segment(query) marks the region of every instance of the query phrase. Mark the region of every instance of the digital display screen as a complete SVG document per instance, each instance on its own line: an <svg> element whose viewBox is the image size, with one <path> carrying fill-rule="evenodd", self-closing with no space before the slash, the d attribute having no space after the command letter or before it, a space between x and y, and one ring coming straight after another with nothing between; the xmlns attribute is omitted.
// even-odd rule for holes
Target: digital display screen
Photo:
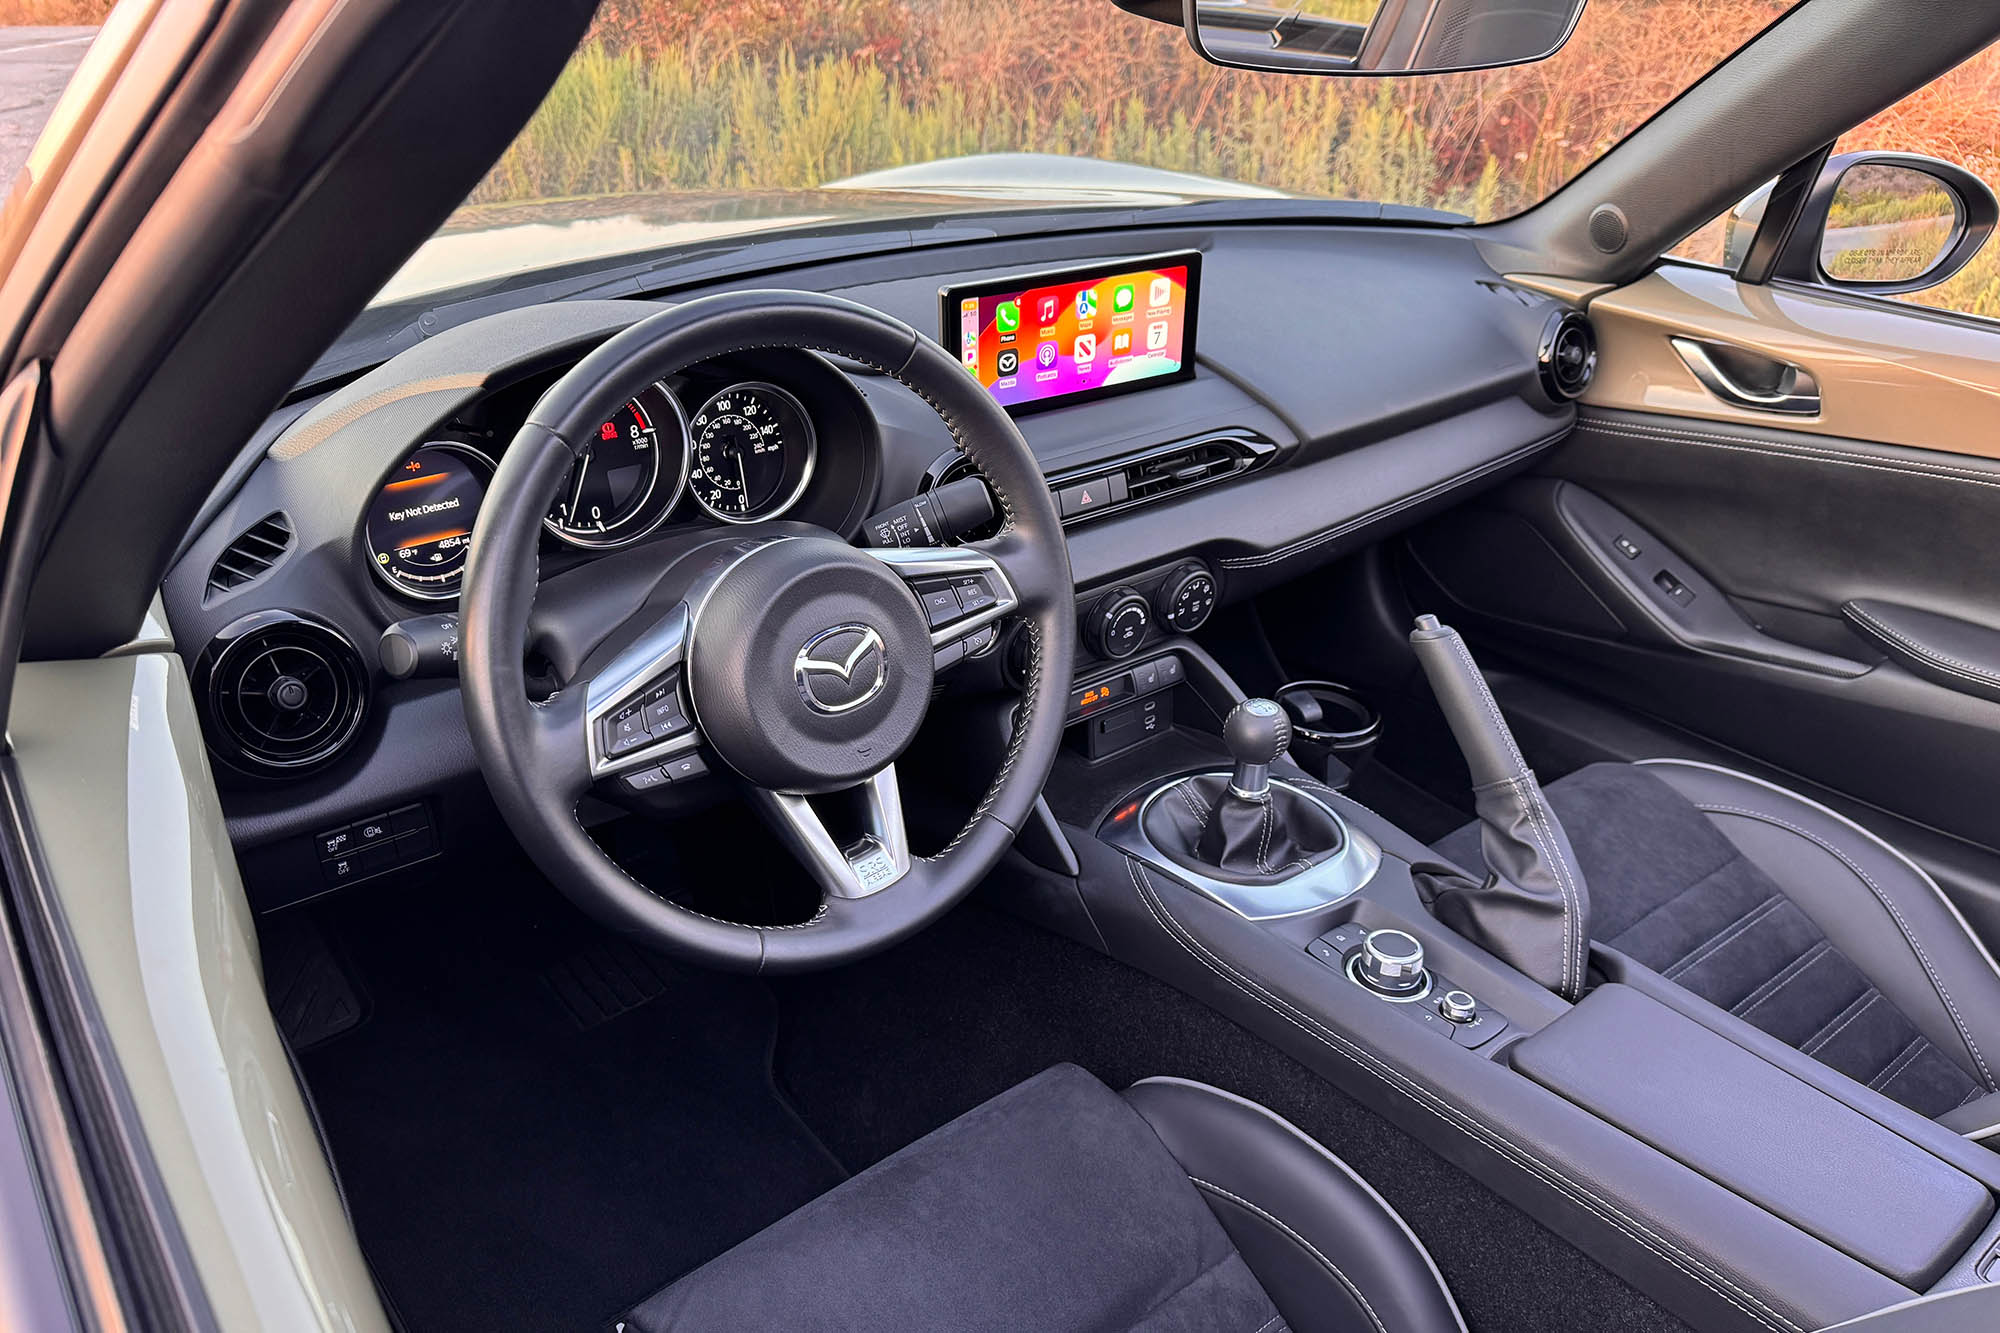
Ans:
<svg viewBox="0 0 2000 1333"><path fill-rule="evenodd" d="M1194 371L1196 307L1201 256L1190 252L941 289L943 340L969 372L1014 414L1192 378Z"/></svg>

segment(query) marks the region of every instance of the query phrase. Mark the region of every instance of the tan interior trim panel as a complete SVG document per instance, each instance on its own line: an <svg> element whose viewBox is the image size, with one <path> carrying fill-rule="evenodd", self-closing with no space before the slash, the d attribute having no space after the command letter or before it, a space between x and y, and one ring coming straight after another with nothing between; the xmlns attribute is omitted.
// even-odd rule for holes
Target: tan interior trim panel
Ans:
<svg viewBox="0 0 2000 1333"><path fill-rule="evenodd" d="M1884 302L1824 296L1800 289L1741 285L1722 271L1670 263L1630 285L1596 295L1586 303L1600 342L1599 370L1583 401L1591 406L1666 414L2000 459L2000 324L1990 328L1939 318ZM1704 385L1669 341L1677 335L1717 342L1798 366L1815 380L1821 399L1818 413L1803 415L1745 408L1725 402ZM1508 280L1549 290L1553 279L1512 277Z"/></svg>

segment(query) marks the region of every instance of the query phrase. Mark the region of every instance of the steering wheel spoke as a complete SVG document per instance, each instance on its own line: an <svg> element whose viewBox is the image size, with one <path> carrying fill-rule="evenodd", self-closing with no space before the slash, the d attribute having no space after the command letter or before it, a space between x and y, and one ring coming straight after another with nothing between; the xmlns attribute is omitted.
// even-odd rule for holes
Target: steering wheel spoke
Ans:
<svg viewBox="0 0 2000 1333"><path fill-rule="evenodd" d="M658 768L695 751L701 737L688 706L683 678L690 625L690 608L683 602L619 653L593 676L583 691L584 705L578 728L591 783Z"/></svg>
<svg viewBox="0 0 2000 1333"><path fill-rule="evenodd" d="M830 898L863 899L901 880L912 865L895 766L892 762L833 799L857 798L859 833L844 842L837 840L807 796L758 788L750 789L754 803Z"/></svg>
<svg viewBox="0 0 2000 1333"><path fill-rule="evenodd" d="M1016 582L993 552L978 546L939 546L935 547L871 548L865 551L892 569L915 593L929 625L935 664L940 671L989 646L997 633L997 622L1021 606Z"/></svg>

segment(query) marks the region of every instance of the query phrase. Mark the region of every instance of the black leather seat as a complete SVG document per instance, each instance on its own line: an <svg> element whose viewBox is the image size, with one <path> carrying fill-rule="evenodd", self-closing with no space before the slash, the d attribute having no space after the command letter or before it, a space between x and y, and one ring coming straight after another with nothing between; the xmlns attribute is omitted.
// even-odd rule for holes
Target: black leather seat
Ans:
<svg viewBox="0 0 2000 1333"><path fill-rule="evenodd" d="M1006 1092L845 1183L650 1298L620 1325L647 1333L670 1329L905 1330L1214 1330L1218 1333L1429 1333L1465 1327L1428 1254L1378 1195L1328 1152L1263 1107L1204 1085L1169 1079L1144 1080L1120 1096L1075 1066L1058 1066Z"/></svg>
<svg viewBox="0 0 2000 1333"><path fill-rule="evenodd" d="M2000 970L1932 879L1893 847L1827 808L1762 780L1706 764L1677 760L1587 766L1546 789L1589 885L1593 939L1877 1091L1962 1133L2000 1121ZM1437 844L1439 853L1460 866L1479 866L1478 828L1471 825Z"/></svg>

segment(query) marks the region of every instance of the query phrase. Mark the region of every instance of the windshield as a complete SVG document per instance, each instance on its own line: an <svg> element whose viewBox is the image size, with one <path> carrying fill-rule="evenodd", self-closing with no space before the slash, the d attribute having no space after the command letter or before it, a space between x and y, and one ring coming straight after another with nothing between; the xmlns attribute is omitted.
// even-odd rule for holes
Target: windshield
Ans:
<svg viewBox="0 0 2000 1333"><path fill-rule="evenodd" d="M1414 206L1480 222L1510 216L1550 194L1788 8L1790 0L1591 0L1569 44L1547 62L1468 74L1387 79L1310 78L1220 69L1199 59L1179 30L1094 0L604 0L592 31L535 117L467 201L377 299L390 302L537 268L785 229L1026 208L1119 207L1289 196ZM1339 0L1360 15L1373 0Z"/></svg>

